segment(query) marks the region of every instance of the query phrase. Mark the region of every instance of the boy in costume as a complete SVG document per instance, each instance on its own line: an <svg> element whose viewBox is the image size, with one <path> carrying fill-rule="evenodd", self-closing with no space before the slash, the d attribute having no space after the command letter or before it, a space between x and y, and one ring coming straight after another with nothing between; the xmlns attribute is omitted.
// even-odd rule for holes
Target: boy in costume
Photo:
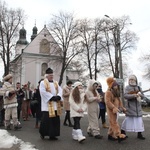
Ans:
<svg viewBox="0 0 150 150"><path fill-rule="evenodd" d="M118 140L118 142L120 142L126 138L127 137L123 134L121 134L121 130L118 122L118 116L120 111L126 112L125 111L127 110L123 107L122 102L120 99L120 94L119 90L118 86L119 87L116 81L113 77L109 77L108 79L107 77L106 83L107 81L108 88L106 92L105 93L105 101L107 109L108 118L109 122L108 139L108 140L112 140L113 141Z"/></svg>

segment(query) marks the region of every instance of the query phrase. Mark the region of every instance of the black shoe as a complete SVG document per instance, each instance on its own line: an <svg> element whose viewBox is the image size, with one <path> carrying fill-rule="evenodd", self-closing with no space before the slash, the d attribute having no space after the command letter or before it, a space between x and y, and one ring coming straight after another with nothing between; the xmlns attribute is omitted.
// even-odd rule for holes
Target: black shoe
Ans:
<svg viewBox="0 0 150 150"><path fill-rule="evenodd" d="M104 137L100 135L96 135L95 138L98 139L102 139Z"/></svg>
<svg viewBox="0 0 150 150"><path fill-rule="evenodd" d="M51 137L48 139L53 140L57 140L59 139L55 137Z"/></svg>
<svg viewBox="0 0 150 150"><path fill-rule="evenodd" d="M65 126L68 126L68 124L66 123L62 124Z"/></svg>
<svg viewBox="0 0 150 150"><path fill-rule="evenodd" d="M118 135L118 143L122 143L120 142L126 139L127 138L120 138Z"/></svg>
<svg viewBox="0 0 150 150"><path fill-rule="evenodd" d="M127 136L125 131L123 130L121 130L121 134L123 134L127 137L124 138L128 138L128 136Z"/></svg>
<svg viewBox="0 0 150 150"><path fill-rule="evenodd" d="M14 126L14 130L17 130L22 128L22 126Z"/></svg>
<svg viewBox="0 0 150 150"><path fill-rule="evenodd" d="M145 140L145 138L142 134L142 132L138 132L137 137L138 139Z"/></svg>
<svg viewBox="0 0 150 150"><path fill-rule="evenodd" d="M137 136L138 139L145 140L145 137L141 136Z"/></svg>
<svg viewBox="0 0 150 150"><path fill-rule="evenodd" d="M119 140L115 138L110 135L108 135L108 140L114 141Z"/></svg>
<svg viewBox="0 0 150 150"><path fill-rule="evenodd" d="M127 133L123 130L121 130L121 134L127 135L125 134Z"/></svg>

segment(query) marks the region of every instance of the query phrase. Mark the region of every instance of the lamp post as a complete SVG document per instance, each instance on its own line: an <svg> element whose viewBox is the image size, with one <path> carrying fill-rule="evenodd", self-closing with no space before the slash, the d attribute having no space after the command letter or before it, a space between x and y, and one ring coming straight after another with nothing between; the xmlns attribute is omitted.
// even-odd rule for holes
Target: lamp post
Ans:
<svg viewBox="0 0 150 150"><path fill-rule="evenodd" d="M120 37L120 28L118 23L117 26L117 44L119 55L119 73L120 79L123 79L123 75L122 62L122 55L121 50Z"/></svg>
<svg viewBox="0 0 150 150"><path fill-rule="evenodd" d="M120 96L124 104L123 91L123 75L122 60L121 46L120 39L120 25L118 23L114 22L114 20L107 15L104 16L108 18L115 24L116 28L117 34L117 42L116 46L117 44L117 48L119 55L119 76L120 80L119 78L120 82L119 80L120 84Z"/></svg>

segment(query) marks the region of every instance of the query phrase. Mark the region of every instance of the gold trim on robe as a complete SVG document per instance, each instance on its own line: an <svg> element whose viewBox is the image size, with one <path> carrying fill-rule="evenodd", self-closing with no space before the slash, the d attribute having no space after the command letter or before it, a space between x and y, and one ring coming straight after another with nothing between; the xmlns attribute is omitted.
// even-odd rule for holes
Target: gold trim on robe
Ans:
<svg viewBox="0 0 150 150"><path fill-rule="evenodd" d="M49 117L56 117L55 111L53 105L54 107L54 102L53 101L49 101L48 103ZM51 91L48 79L46 77L44 80L44 84L47 92L51 92ZM61 107L61 103L59 100L57 103L56 101L57 107L57 115L60 116L61 114L61 110L62 112ZM54 83L54 84L56 91L56 96L58 93L58 84L55 80Z"/></svg>

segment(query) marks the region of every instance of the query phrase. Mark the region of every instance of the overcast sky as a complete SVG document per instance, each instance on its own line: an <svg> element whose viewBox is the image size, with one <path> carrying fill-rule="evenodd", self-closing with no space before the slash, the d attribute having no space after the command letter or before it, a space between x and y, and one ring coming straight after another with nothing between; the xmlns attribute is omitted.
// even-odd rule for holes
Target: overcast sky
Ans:
<svg viewBox="0 0 150 150"><path fill-rule="evenodd" d="M32 29L35 24L35 19L36 21L36 25L39 31L45 26L43 25L48 23L52 14L58 14L59 11L71 12L75 13L77 17L81 18L82 17L93 18L100 17L98 18L103 18L105 14L109 15L112 18L116 17L120 17L124 15L128 15L130 17L132 25L130 27L129 25L129 30L134 31L140 39L138 45L137 44L137 49L134 53L131 60L129 61L131 66L130 69L132 69L134 74L136 74L139 80L139 82L143 82L144 84L142 84L143 88L148 88L149 84L145 84L143 79L142 78L143 71L142 69L144 68L139 67L140 63L137 62L138 57L144 52L149 50L150 48L149 36L150 34L150 13L149 8L150 4L150 0L5 0L9 7L15 8L19 7L23 9L28 16L28 20L26 21L24 26L27 31L27 35L28 39L26 40L30 41L30 38L32 33ZM0 79L2 79L2 72L1 70Z"/></svg>

